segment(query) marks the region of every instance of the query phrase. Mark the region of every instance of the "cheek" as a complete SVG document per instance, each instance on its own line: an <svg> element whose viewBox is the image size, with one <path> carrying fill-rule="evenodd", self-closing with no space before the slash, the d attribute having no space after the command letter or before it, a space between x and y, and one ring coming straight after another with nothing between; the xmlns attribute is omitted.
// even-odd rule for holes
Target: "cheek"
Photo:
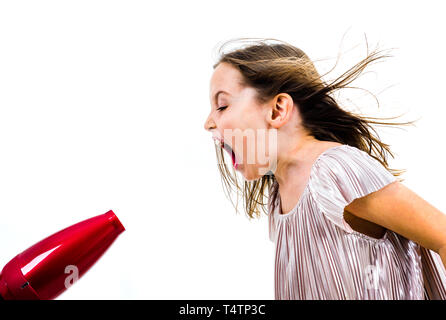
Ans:
<svg viewBox="0 0 446 320"><path fill-rule="evenodd" d="M277 130L267 130L263 128L255 130L254 138L249 137L245 137L244 146L246 151L244 157L248 164L254 164L261 167L265 166L269 167L275 160L277 156Z"/></svg>
<svg viewBox="0 0 446 320"><path fill-rule="evenodd" d="M259 159L258 154L259 149L258 146L257 135L256 130L249 128L233 132L232 141L233 146L239 163L250 165L258 164Z"/></svg>
<svg viewBox="0 0 446 320"><path fill-rule="evenodd" d="M232 112L222 116L219 121L218 126L221 130L222 135L224 136L226 141L230 141L234 145L242 137L243 133L247 127L247 124L245 120L241 118L239 114Z"/></svg>

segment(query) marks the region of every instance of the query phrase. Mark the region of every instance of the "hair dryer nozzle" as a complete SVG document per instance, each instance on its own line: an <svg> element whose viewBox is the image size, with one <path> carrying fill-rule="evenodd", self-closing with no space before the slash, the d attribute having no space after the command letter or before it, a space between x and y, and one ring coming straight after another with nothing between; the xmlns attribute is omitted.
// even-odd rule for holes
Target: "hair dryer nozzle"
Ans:
<svg viewBox="0 0 446 320"><path fill-rule="evenodd" d="M125 229L115 214L111 209L106 213L83 221L62 230L42 240L16 256L5 266L0 274L0 295L4 300L53 299L63 292L82 276L94 264Z"/></svg>

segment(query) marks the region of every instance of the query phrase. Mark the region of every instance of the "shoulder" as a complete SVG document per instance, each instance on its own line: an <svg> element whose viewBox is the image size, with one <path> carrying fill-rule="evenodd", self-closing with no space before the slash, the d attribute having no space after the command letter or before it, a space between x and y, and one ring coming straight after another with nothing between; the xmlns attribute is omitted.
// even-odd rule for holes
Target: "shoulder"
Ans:
<svg viewBox="0 0 446 320"><path fill-rule="evenodd" d="M355 156L370 157L370 155L362 150L356 147L345 144L337 144L330 147L330 146L320 155L320 159L323 158L329 158L341 160L344 160Z"/></svg>
<svg viewBox="0 0 446 320"><path fill-rule="evenodd" d="M346 145L341 145L326 150L313 165L311 179L311 185L316 193L321 197L333 196L338 194L348 198L363 195L375 191L396 180L396 179L387 169L382 163L364 151L352 146Z"/></svg>
<svg viewBox="0 0 446 320"><path fill-rule="evenodd" d="M320 171L321 173L327 170L334 171L343 171L347 170L351 171L350 173L356 174L369 170L377 170L381 172L385 171L388 172L386 168L376 159L364 151L356 147L344 144L329 148L321 154L313 166L314 171Z"/></svg>

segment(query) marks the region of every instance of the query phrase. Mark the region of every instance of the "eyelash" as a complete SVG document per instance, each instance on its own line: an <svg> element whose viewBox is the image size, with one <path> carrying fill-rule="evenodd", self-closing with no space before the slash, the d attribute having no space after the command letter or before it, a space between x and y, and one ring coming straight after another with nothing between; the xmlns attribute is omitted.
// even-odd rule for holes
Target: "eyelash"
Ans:
<svg viewBox="0 0 446 320"><path fill-rule="evenodd" d="M223 106L219 108L216 109L219 111L221 111L227 108L227 106Z"/></svg>

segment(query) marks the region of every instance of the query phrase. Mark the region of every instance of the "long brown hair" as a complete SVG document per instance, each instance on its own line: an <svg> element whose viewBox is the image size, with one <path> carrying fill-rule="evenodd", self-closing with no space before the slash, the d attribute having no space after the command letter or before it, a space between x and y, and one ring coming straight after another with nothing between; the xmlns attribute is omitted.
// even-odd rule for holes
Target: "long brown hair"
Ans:
<svg viewBox="0 0 446 320"><path fill-rule="evenodd" d="M214 65L214 69L221 63L228 63L241 72L244 85L255 88L257 92L257 98L260 102L264 102L280 93L286 93L290 95L298 108L302 119L302 125L312 137L321 141L332 141L352 146L364 151L377 160L400 181L404 181L400 177L406 170L389 169L387 158L389 154L394 159L389 145L381 141L373 125L395 126L412 124L416 121L402 122L385 122L380 120L394 119L398 117L382 118L366 117L342 109L334 98L333 93L339 89L350 88L349 84L359 77L365 68L372 63L390 56L377 49L369 53L367 48L367 56L334 80L327 83L322 78L333 70L337 64L326 73L321 76L316 69L314 64L302 50L283 41L275 39L252 39L249 45L221 54L218 60ZM232 202L230 195L233 185L237 195L237 204L240 191L245 202L245 210L249 218L260 217L259 205L266 215L264 199L275 181L274 175L265 175L260 179L252 181L243 181L243 188L241 188L234 169L230 171L224 160L224 152L222 148L216 145L216 153L223 186ZM226 45L247 38L240 38L228 41L220 47L220 54ZM277 43L268 43L270 40Z"/></svg>

